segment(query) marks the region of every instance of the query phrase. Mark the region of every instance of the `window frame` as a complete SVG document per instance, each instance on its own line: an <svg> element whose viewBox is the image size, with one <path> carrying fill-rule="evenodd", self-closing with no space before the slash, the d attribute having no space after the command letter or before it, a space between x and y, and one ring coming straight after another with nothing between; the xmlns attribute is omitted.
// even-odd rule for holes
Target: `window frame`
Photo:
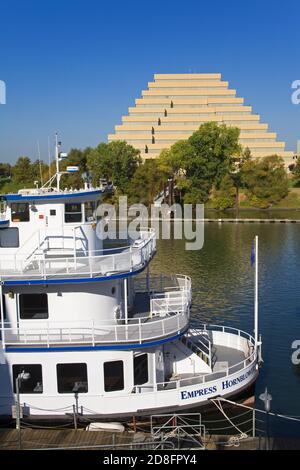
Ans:
<svg viewBox="0 0 300 470"><path fill-rule="evenodd" d="M77 203L72 202L74 203L65 203L64 206L64 222L69 224L70 223L82 223L83 217L83 210L82 203ZM80 211L71 210L67 210L67 206L80 206ZM75 216L75 219L77 215L80 215L80 219L77 220L67 220L69 217L72 218L72 216Z"/></svg>
<svg viewBox="0 0 300 470"><path fill-rule="evenodd" d="M35 364L13 364L12 366L12 370L13 391L16 395L16 380L18 375L24 370L30 374L32 375L32 372L26 368L35 367L36 367L40 369L40 374L41 382L37 381L36 388L39 383L41 383L42 387L43 388L39 391L22 391L22 386L26 388L26 384L30 383L30 380L32 380L32 376L26 381L20 381L19 386L19 393L22 394L29 394L27 395L36 394L43 394L44 392L43 379L43 369L41 364ZM15 371L15 367L19 367L19 371Z"/></svg>
<svg viewBox="0 0 300 470"><path fill-rule="evenodd" d="M30 320L28 321L37 320L45 320L49 319L49 311L48 294L46 293L22 293L18 295L19 313L19 319L25 321ZM43 316L27 318L22 316L24 313L24 303L23 305L24 300L24 296L35 296L46 296L46 305L47 313L43 312L43 311L39 313L37 311L36 314L44 315L48 315L47 316Z"/></svg>
<svg viewBox="0 0 300 470"><path fill-rule="evenodd" d="M118 360L108 361L103 362L103 377L104 391L105 393L109 393L123 391L125 388L125 380L124 365L124 361L119 359ZM107 389L107 384L106 379L110 377L106 375L106 368L108 367L110 372L113 370L111 364L114 363L121 363L122 365L122 377L121 375L122 388L113 388ZM110 378L116 377L111 375Z"/></svg>
<svg viewBox="0 0 300 470"><path fill-rule="evenodd" d="M3 311L2 313L1 304L0 307L0 321L2 321L2 314L3 316L3 321L6 322L7 320L7 314L6 303L6 299L5 294L2 294L2 299Z"/></svg>
<svg viewBox="0 0 300 470"><path fill-rule="evenodd" d="M96 220L96 211L97 207L96 205L96 201L88 201L84 202L84 221L87 222L95 222ZM88 211L92 211L91 215L88 217L87 218L87 213ZM87 207L89 205L92 207Z"/></svg>
<svg viewBox="0 0 300 470"><path fill-rule="evenodd" d="M67 394L84 393L88 393L89 384L88 383L88 372L87 363L83 362L77 363L78 362L74 363L57 363L56 366L56 375L57 393L62 395ZM62 391L62 385L64 384L60 384L59 379L60 370L64 367L68 368L68 366L77 368L75 367L83 366L84 371L84 375L82 377L86 380L75 380L74 383L72 390ZM84 392L83 390L75 391L73 390L75 386L76 383L85 383L86 385L86 389ZM65 378L61 380L70 380L70 377Z"/></svg>
<svg viewBox="0 0 300 470"><path fill-rule="evenodd" d="M11 221L15 223L31 222L30 221L30 207L29 203L25 202L12 202L11 205ZM14 214L23 214L23 213L29 216L24 220L22 220L22 217L16 220L14 220ZM24 211L16 211L18 210L13 211L13 207L16 206L24 206L28 209Z"/></svg>
<svg viewBox="0 0 300 470"><path fill-rule="evenodd" d="M133 372L134 386L141 386L149 382L149 358L147 353L140 353L142 354L138 354L134 355L133 362ZM146 377L147 375L147 380L140 383L137 381L136 374L136 361L140 359L141 357L143 361L144 359L144 356L146 356L147 372Z"/></svg>
<svg viewBox="0 0 300 470"><path fill-rule="evenodd" d="M17 227L4 227L6 228L1 228L0 233L0 248L19 248L20 246L19 232L19 228ZM8 231L12 231L13 230L15 234L17 234L16 238L15 236L16 243L12 245L12 244L3 246L2 241L2 236L3 232L4 234L8 232Z"/></svg>

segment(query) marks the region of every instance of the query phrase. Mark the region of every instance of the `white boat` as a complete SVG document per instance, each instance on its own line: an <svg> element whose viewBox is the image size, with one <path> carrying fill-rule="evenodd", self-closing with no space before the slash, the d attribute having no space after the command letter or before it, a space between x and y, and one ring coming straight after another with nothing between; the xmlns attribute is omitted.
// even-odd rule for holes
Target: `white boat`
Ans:
<svg viewBox="0 0 300 470"><path fill-rule="evenodd" d="M23 416L30 420L45 419L62 419L74 412L94 420L110 419L114 421L133 417L195 409L208 404L210 399L219 396L232 397L242 393L253 385L258 375L259 342L249 334L231 327L200 324L190 328L190 312L192 297L192 280L183 274L150 278L149 265L156 251L156 236L153 230L141 230L138 242L129 239L128 246L106 250L96 234L95 210L105 190L90 187L80 190L60 190L58 173L56 189L42 188L1 196L5 205L4 226L0 225L1 332L0 353L0 419L12 418L19 402Z"/></svg>

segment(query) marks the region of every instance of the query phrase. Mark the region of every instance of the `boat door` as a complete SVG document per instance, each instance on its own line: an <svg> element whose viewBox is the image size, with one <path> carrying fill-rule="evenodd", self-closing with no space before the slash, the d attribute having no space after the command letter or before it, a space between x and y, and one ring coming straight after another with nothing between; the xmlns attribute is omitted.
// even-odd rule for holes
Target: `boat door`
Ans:
<svg viewBox="0 0 300 470"><path fill-rule="evenodd" d="M45 235L48 242L49 248L54 249L52 248L59 249L64 248L65 241L64 238L64 226L63 222L64 212L63 210L64 206L63 204L47 204L45 207Z"/></svg>

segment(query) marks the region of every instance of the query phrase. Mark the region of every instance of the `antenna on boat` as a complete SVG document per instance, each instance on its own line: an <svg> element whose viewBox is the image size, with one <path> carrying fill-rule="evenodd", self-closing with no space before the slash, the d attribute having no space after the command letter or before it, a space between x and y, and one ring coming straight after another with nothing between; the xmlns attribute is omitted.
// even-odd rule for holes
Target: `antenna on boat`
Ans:
<svg viewBox="0 0 300 470"><path fill-rule="evenodd" d="M61 175L59 169L59 149L61 145L61 142L58 141L58 135L56 132L55 137L55 152L56 166L56 170L57 188L58 193L60 190L60 181Z"/></svg>
<svg viewBox="0 0 300 470"><path fill-rule="evenodd" d="M49 181L51 178L51 158L50 143L50 139L48 135L48 162L49 168L48 166L49 174Z"/></svg>
<svg viewBox="0 0 300 470"><path fill-rule="evenodd" d="M38 155L39 166L40 178L41 186L43 186L43 182L42 167L41 161L40 146L39 141L37 141L37 145Z"/></svg>
<svg viewBox="0 0 300 470"><path fill-rule="evenodd" d="M51 173L50 168L51 162L49 142L49 137L48 140L48 147L49 169L49 179L42 187L42 189L47 188L52 188L52 182L53 184L56 178L56 189L58 193L60 190L60 179L63 174L74 173L80 170L78 166L67 166L66 171L60 171L59 162L64 159L68 158L68 153L60 152L61 143L58 139L58 133L55 133L55 154L56 168L56 172L51 178Z"/></svg>

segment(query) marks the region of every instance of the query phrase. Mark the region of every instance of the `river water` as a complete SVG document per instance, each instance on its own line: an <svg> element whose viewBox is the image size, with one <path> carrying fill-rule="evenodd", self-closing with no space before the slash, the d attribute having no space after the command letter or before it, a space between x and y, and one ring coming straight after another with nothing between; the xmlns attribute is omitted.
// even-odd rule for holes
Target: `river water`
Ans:
<svg viewBox="0 0 300 470"><path fill-rule="evenodd" d="M236 327L253 333L254 287L254 269L250 262L251 245L256 234L259 238L259 327L263 342L263 356L264 362L256 387L256 407L264 408L259 396L267 386L273 398L271 408L273 412L300 417L300 366L292 365L292 342L300 339L300 224L228 224L206 223L204 233L204 247L198 251L185 251L185 240L158 240L158 251L151 265L151 273L156 274L162 273L167 275L174 273L190 275L192 279L193 293L192 320ZM300 424L273 417L269 422L272 435L289 436L300 436ZM291 218L290 214L285 214L283 218Z"/></svg>

